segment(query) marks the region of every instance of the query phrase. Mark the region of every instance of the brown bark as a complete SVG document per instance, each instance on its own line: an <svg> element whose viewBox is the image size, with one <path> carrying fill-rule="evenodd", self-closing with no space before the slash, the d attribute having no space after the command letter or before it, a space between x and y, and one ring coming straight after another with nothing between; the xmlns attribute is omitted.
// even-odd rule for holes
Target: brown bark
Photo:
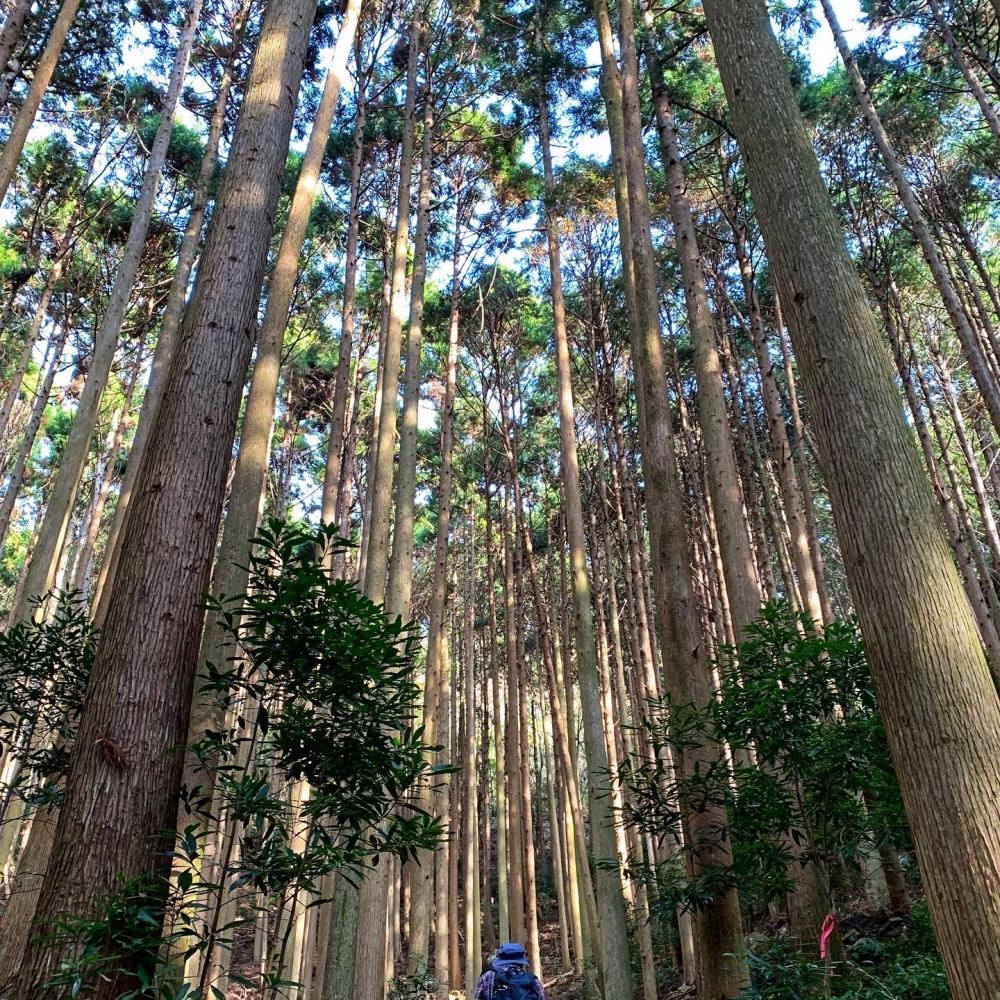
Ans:
<svg viewBox="0 0 1000 1000"><path fill-rule="evenodd" d="M440 449L441 462L437 499L438 513L433 575L429 605L428 643L424 706L425 739L432 745L443 742L448 729L447 715L448 705L444 698L447 665L445 637L447 602L448 562L452 509L454 426L460 319L459 255L460 239L457 231L453 249L449 336L445 393L441 410ZM409 966L412 973L428 969L430 933L434 900L434 852L419 852L413 885ZM422 807L444 815L444 788L424 786L419 793ZM448 979L442 979L440 967L437 972L440 983L447 984Z"/></svg>
<svg viewBox="0 0 1000 1000"><path fill-rule="evenodd" d="M202 0L190 0L184 26L175 55L161 117L144 171L141 189L134 211L122 257L115 275L106 311L95 337L92 359L34 548L25 571L25 597L29 599L47 593L53 584L62 553L80 481L90 450L91 439L118 345L118 341L141 260L172 132L174 119L202 11ZM15 617L25 617L29 609L23 603L14 611ZM76 0L67 0L59 18L63 11ZM0 162L0 188L4 184ZM8 155L9 142L2 156Z"/></svg>
<svg viewBox="0 0 1000 1000"><path fill-rule="evenodd" d="M399 451L396 476L396 504L389 575L389 589L386 607L390 616L409 618L412 586L414 535L414 514L417 456L417 437L421 382L421 353L432 177L433 106L430 97L430 80L426 79L424 89L424 108L416 230L414 241L402 411L399 438Z"/></svg>
<svg viewBox="0 0 1000 1000"><path fill-rule="evenodd" d="M285 332L300 264L300 258L326 148L357 26L361 0L350 0L345 10L337 42L330 59L324 91L305 152L268 289L267 299L240 436L240 446L230 489L230 497L212 581L212 598L223 602L246 592L252 539L256 533L268 468ZM203 740L206 729L218 729L222 723L218 699L200 692L204 685L200 680L190 716L188 742ZM199 658L199 670L210 660L218 666L229 653L223 624L213 619L206 623ZM185 762L184 782L189 790L200 784L202 796L212 795L216 771L201 768L200 762L190 754ZM294 441L299 418L288 408L285 424L286 441ZM279 496L278 516L283 517ZM192 819L181 817L182 826Z"/></svg>
<svg viewBox="0 0 1000 1000"><path fill-rule="evenodd" d="M641 129L637 57L631 0L619 3L625 128L625 153L628 170L631 241L638 311L631 324L632 348L639 400L640 441L647 497L655 497L660 509L648 518L661 648L665 661L666 687L678 704L707 704L712 696L711 671L698 621L692 586L683 501L678 483L673 425L665 376L666 368L659 324L659 299L655 273ZM695 917L700 994L708 1000L737 996L747 981L739 904L734 891L719 892ZM688 860L693 874L728 862L730 855L724 818L712 808L687 814ZM684 774L719 763L723 750L708 740L703 745L686 749L679 762Z"/></svg>
<svg viewBox="0 0 1000 1000"><path fill-rule="evenodd" d="M560 248L557 233L558 219L552 206L546 207L545 226L548 249L559 402L560 462L565 518L570 558L576 645L584 726L585 751L591 786L592 843L595 856L603 864L617 857L610 801L599 789L605 781L609 763L601 710L600 675L595 642L590 582L588 575L569 348L562 284ZM601 968L606 996L611 1000L627 1000L633 991L626 920L620 873L600 865L595 880L600 937ZM551 197L555 182L550 143L547 80L539 80L538 115L546 188ZM537 46L541 48L541 26L537 30Z"/></svg>
<svg viewBox="0 0 1000 1000"><path fill-rule="evenodd" d="M718 532L726 592L737 639L743 639L746 629L758 616L763 600L756 574L750 537L743 510L739 476L730 430L714 323L710 310L702 261L673 117L658 57L652 47L647 47L646 60L651 81L659 136L669 194L674 233L674 244L680 263L698 390L699 423L701 430L707 476Z"/></svg>
<svg viewBox="0 0 1000 1000"><path fill-rule="evenodd" d="M447 911L447 943L449 982L463 982L460 959L459 937L460 931L459 906L460 873L459 866L462 823L468 804L462 797L460 779L450 782L450 811L449 828L455 835L449 846L447 865L448 900ZM455 653L449 658L448 669L451 676L449 711L450 715L451 747L450 760L460 762L462 739L461 723L459 713L461 632L459 626L457 609L453 604L452 611L451 633L455 638ZM451 579L453 593L457 591L455 574Z"/></svg>
<svg viewBox="0 0 1000 1000"><path fill-rule="evenodd" d="M521 683L517 657L517 634L515 582L514 543L510 510L510 490L508 487L503 518L504 616L504 646L506 657L506 703L508 707L506 721L507 800L508 810L508 874L510 931L512 940L524 942L526 934L526 924L524 898L523 798L521 790L522 767L521 761L520 716L518 709L518 691Z"/></svg>
<svg viewBox="0 0 1000 1000"><path fill-rule="evenodd" d="M788 404L794 436L788 445L791 449L806 519L806 530L822 607L825 620L832 620L835 616L826 577L825 562L820 543L816 517L816 501L811 479L809 455L806 440L806 431L799 404L797 384L792 361L792 352L786 344L785 330L779 301L775 299L775 324L777 328L778 344L784 370L788 396Z"/></svg>
<svg viewBox="0 0 1000 1000"><path fill-rule="evenodd" d="M0 78L5 75L16 47L20 41L24 24L32 5L32 0L14 0L0 32ZM9 94L5 94L0 102L0 109L5 108Z"/></svg>
<svg viewBox="0 0 1000 1000"><path fill-rule="evenodd" d="M1000 117L994 109L978 76L958 44L948 20L944 17L939 0L927 0L934 19L949 51L967 83L995 140L1000 144Z"/></svg>
<svg viewBox="0 0 1000 1000"><path fill-rule="evenodd" d="M0 407L0 443L3 443L9 431L10 419L19 395L24 377L30 365L36 343L47 315L50 302L57 283L62 273L65 257L64 251L53 260L34 313L30 329L22 348L17 365L7 388L3 403Z"/></svg>
<svg viewBox="0 0 1000 1000"><path fill-rule="evenodd" d="M485 464L486 507L485 528L486 570L490 656L493 717L493 730L496 780L495 789L497 828L498 932L501 942L510 940L508 873L506 769L505 727L500 695L502 682L496 644L498 625L496 593L495 549L493 541L492 472L488 446L484 448ZM486 405L484 401L484 428L488 427Z"/></svg>
<svg viewBox="0 0 1000 1000"><path fill-rule="evenodd" d="M82 0L64 0L57 15L38 64L35 68L27 94L13 122L10 134L0 154L0 203L4 200L13 178L27 138L42 100L54 73L66 37L72 25Z"/></svg>
<svg viewBox="0 0 1000 1000"><path fill-rule="evenodd" d="M104 510L109 497L118 457L125 431L131 422L131 406L140 373L143 355L142 350L137 350L130 375L125 387L124 399L113 421L113 427L108 439L108 445L102 458L99 477L95 481L91 507L87 513L87 526L78 551L70 589L81 594L86 599L90 589L91 571L96 545L102 522Z"/></svg>
<svg viewBox="0 0 1000 1000"><path fill-rule="evenodd" d="M760 375L761 389L789 536L790 550L803 607L815 623L829 623L828 610L822 598L822 589L808 535L808 519L788 435L781 399L774 373L774 364L769 354L767 337L747 250L745 229L736 221L735 213L731 209L736 256L749 309L749 331L754 347Z"/></svg>
<svg viewBox="0 0 1000 1000"><path fill-rule="evenodd" d="M378 432L373 441L374 455L368 486L371 503L365 553L363 587L365 595L377 603L384 603L387 595L387 577L395 468L398 394L405 304L411 189L415 140L415 114L417 90L417 70L424 32L422 7L418 4L411 19L403 127L389 291L387 324L382 363L382 395L379 404ZM356 1000L380 1000L385 991L384 974L386 935L387 863L383 858L366 876L360 886L354 987Z"/></svg>
<svg viewBox="0 0 1000 1000"><path fill-rule="evenodd" d="M139 496L125 532L121 564L91 677L86 709L82 714L51 859L40 896L34 926L41 929L64 913L92 916L102 893L114 891L117 877L165 876L164 832L174 824L182 761L175 748L185 737L202 621L199 601L208 581L241 391L249 361L253 329L315 1L301 0L268 8L216 211L208 236L198 286L185 316L170 385L152 433ZM14 998L29 1000L73 946L36 940L27 948ZM103 983L94 994L101 1000L118 996L122 980Z"/></svg>
<svg viewBox="0 0 1000 1000"><path fill-rule="evenodd" d="M360 221L361 178L365 155L364 136L367 103L366 98L367 79L358 84L351 163L348 223L345 244L344 292L341 315L341 331L322 496L321 519L324 523L337 523L339 512L343 462L354 346L355 306L357 291L358 250Z"/></svg>
<svg viewBox="0 0 1000 1000"><path fill-rule="evenodd" d="M493 953L500 942L497 936L496 922L492 892L493 845L490 812L489 773L489 755L491 724L490 709L490 694L491 682L494 672L494 656L492 650L487 657L486 668L481 671L481 683L479 696L481 709L481 720L478 789L478 819L480 843L479 892L482 908L483 939L480 947L489 954Z"/></svg>
<svg viewBox="0 0 1000 1000"><path fill-rule="evenodd" d="M832 31L854 93L879 148L947 311L969 365L995 426L1000 431L1000 386L989 370L966 311L963 307L912 187L903 172L866 86L841 29L830 0L820 0ZM992 115L991 126L996 123L995 137L1000 143L1000 121L986 102L985 107ZM929 0L936 18L941 22L941 15L937 0ZM942 21L944 32L950 33Z"/></svg>
<svg viewBox="0 0 1000 1000"><path fill-rule="evenodd" d="M885 346L847 250L763 3L744 0L705 0L705 11L766 244L795 346L861 627L951 987L956 1000L987 997L1000 979L1000 900L990 888L1000 877L1000 703L913 441L904 424Z"/></svg>
<svg viewBox="0 0 1000 1000"><path fill-rule="evenodd" d="M132 443L95 590L94 621L99 624L103 622L107 609L107 598L120 556L119 542L152 425L166 386L167 377L176 347L177 334L188 298L188 286L195 262L211 188L218 164L218 152L226 117L235 68L242 50L243 34L252 0L241 0L241 5L233 20L230 53L222 73L201 161L193 199L161 323Z"/></svg>
<svg viewBox="0 0 1000 1000"><path fill-rule="evenodd" d="M59 331L48 348L42 367L45 373L36 389L28 424L25 429L13 468L10 473L5 494L0 507L0 547L6 537L23 480L25 471L51 392L71 324L68 318L59 326Z"/></svg>
<svg viewBox="0 0 1000 1000"><path fill-rule="evenodd" d="M396 225L393 239L388 304L388 319L382 363L382 384L377 438L373 441L374 463L369 489L371 496L371 511L366 553L364 593L377 603L383 602L386 594L386 575L388 567L397 424L398 394L402 345L402 329L404 321L412 172L414 155L418 60L422 45L423 29L422 9L418 4L409 27L410 36L396 211ZM377 877L366 879L366 883L373 883L371 891L377 891Z"/></svg>
<svg viewBox="0 0 1000 1000"><path fill-rule="evenodd" d="M524 628L517 630L517 652L516 661L519 672L517 702L520 744L519 748L522 833L524 864L525 945L532 969L539 977L543 976L540 942L537 896L536 853L535 813L530 770L531 752L529 745L529 709L530 674L524 647ZM524 621L523 552L518 553L517 593L518 621Z"/></svg>
<svg viewBox="0 0 1000 1000"><path fill-rule="evenodd" d="M440 991L448 995L451 981L449 928L450 920L450 855L453 847L448 841L434 853L434 929L435 975ZM453 731L451 724L451 676L447 614L446 608L442 616L441 634L438 641L439 651L440 678L437 702L439 718L437 740L442 749L441 760L450 762L453 758L452 753ZM450 830L450 778L444 775L436 791L435 811L445 822L446 833Z"/></svg>

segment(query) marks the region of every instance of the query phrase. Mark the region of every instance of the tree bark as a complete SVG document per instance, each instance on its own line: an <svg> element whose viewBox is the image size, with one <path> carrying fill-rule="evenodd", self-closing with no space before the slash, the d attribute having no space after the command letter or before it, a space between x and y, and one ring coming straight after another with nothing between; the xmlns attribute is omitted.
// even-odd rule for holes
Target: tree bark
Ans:
<svg viewBox="0 0 1000 1000"><path fill-rule="evenodd" d="M698 388L699 417L708 483L717 525L726 592L737 642L745 637L747 628L758 616L763 600L756 574L750 534L743 513L743 503L725 396L713 318L709 306L704 273L676 130L658 56L650 46L646 53L674 228L674 243L680 263Z"/></svg>
<svg viewBox="0 0 1000 1000"><path fill-rule="evenodd" d="M0 32L0 78L6 73L15 49L20 40L24 24L32 5L32 0L14 0L9 13ZM8 93L0 103L0 110L6 108Z"/></svg>
<svg viewBox="0 0 1000 1000"><path fill-rule="evenodd" d="M463 709L464 716L463 771L463 894L464 904L465 990L467 998L473 996L481 969L481 926L480 913L476 905L479 858L478 846L479 840L476 804L477 800L476 705L474 630L474 556L471 546L474 529L474 522L470 516L470 531L466 543L470 549L467 555L467 585L464 597L463 622Z"/></svg>
<svg viewBox="0 0 1000 1000"><path fill-rule="evenodd" d="M130 422L132 401L140 373L144 352L138 350L125 389L123 402L115 417L98 479L95 483L92 505L87 514L87 528L78 551L70 590L81 594L85 601L90 588L91 572L97 540L99 535L105 507L109 497L124 433Z"/></svg>
<svg viewBox="0 0 1000 1000"><path fill-rule="evenodd" d="M518 692L520 685L520 672L517 661L517 622L516 613L514 541L510 509L511 486L507 487L503 517L503 538L504 648L506 656L506 740L508 828L508 880L510 912L510 931L512 940L523 942L526 936L524 896L523 799L521 792L521 760L520 715L518 709ZM509 473L511 478L516 484L515 473Z"/></svg>
<svg viewBox="0 0 1000 1000"><path fill-rule="evenodd" d="M53 75L67 35L75 19L81 0L64 0L52 28L38 64L35 68L27 94L13 122L10 134L0 156L0 203L4 200L12 181L26 141L39 107Z"/></svg>
<svg viewBox="0 0 1000 1000"><path fill-rule="evenodd" d="M437 508L438 512L433 574L429 604L428 644L425 689L425 739L431 744L443 742L443 734L447 732L447 704L443 703L444 679L447 666L443 644L446 625L448 562L452 505L455 400L456 396L459 337L459 235L457 231L453 242L452 279L445 395L442 404L440 422L440 449L441 464L438 482ZM412 972L426 971L427 967L434 898L434 852L422 851L418 855L411 905L411 932L409 965ZM443 789L425 786L420 790L421 806L440 816L444 813Z"/></svg>
<svg viewBox="0 0 1000 1000"><path fill-rule="evenodd" d="M246 591L252 539L256 532L268 467L285 331L299 269L300 258L329 136L357 26L361 0L350 0L345 10L338 38L329 62L324 90L306 149L275 264L271 274L266 305L242 427L239 452L230 489L230 498L212 582L211 596L218 601L236 597ZM203 740L206 729L217 729L222 723L217 699L199 693L204 684L199 681L191 713L188 742ZM217 664L227 656L225 631L219 621L207 621L198 660L201 671L208 660ZM185 762L184 781L189 790L200 784L202 796L211 796L214 786L214 769L200 770L200 763L189 755ZM193 818L181 817L182 826Z"/></svg>
<svg viewBox="0 0 1000 1000"><path fill-rule="evenodd" d="M183 757L175 750L186 734L202 621L199 600L208 583L242 388L249 362L256 313L277 206L297 94L316 0L298 0L268 8L233 141L218 207L209 230L197 287L180 331L179 348L139 481L143 484L124 534L122 556L81 717L51 860L40 895L33 928L41 930L64 914L93 917L102 894L115 891L118 877L163 879L167 874L169 841L164 841L175 820ZM73 943L54 943L37 936L26 950L13 1000L32 999L62 959L73 955ZM96 1000L113 1000L129 977L122 975L95 988Z"/></svg>
<svg viewBox="0 0 1000 1000"><path fill-rule="evenodd" d="M388 567L396 443L398 399L403 325L406 306L406 276L408 259L411 188L415 138L415 116L418 60L422 48L423 8L418 4L409 27L410 33L397 200L397 216L392 252L388 321L382 365L383 380L377 440L373 441L374 465L370 484L371 510L364 582L364 593L378 604L386 597L386 576ZM373 875L366 883L377 881L378 875ZM359 993L358 1000L368 1000Z"/></svg>
<svg viewBox="0 0 1000 1000"><path fill-rule="evenodd" d="M541 978L543 974L540 944L537 896L536 857L535 812L530 770L531 758L529 743L529 713L528 709L530 676L524 648L524 629L517 630L516 659L518 674L517 708L520 743L520 779L522 830L524 865L523 879L525 920L525 943L532 970ZM518 621L524 621L523 552L518 553L516 586Z"/></svg>
<svg viewBox="0 0 1000 1000"><path fill-rule="evenodd" d="M340 512L338 509L342 475L354 341L360 214L361 177L365 154L364 133L366 114L366 81L358 85L351 164L348 224L345 245L344 291L341 318L341 334L323 484L321 519L324 523L336 523Z"/></svg>
<svg viewBox="0 0 1000 1000"><path fill-rule="evenodd" d="M570 556L575 631L587 765L590 778L591 837L595 856L601 864L595 878L601 961L605 995L610 1000L629 1000L633 993L629 943L620 872L604 866L617 857L610 800L600 790L608 771L608 756L601 710L600 674L597 657L587 562L570 359L555 208L551 201L545 208L545 229L548 248L559 405L560 462ZM547 199L553 199L555 183L551 152L547 81L544 76L539 79L538 108L539 131ZM541 52L541 25L537 29L537 48Z"/></svg>
<svg viewBox="0 0 1000 1000"><path fill-rule="evenodd" d="M114 360L121 330L142 256L173 128L174 119L201 14L202 0L190 0L185 23L176 52L159 124L144 171L142 183L122 257L115 275L106 312L95 337L92 359L35 546L25 571L25 598L29 600L48 592L54 581L101 403ZM23 618L28 614L29 606L22 601L14 614ZM0 187L2 183L2 165L0 161ZM67 5L76 1L67 0L60 17Z"/></svg>
<svg viewBox="0 0 1000 1000"><path fill-rule="evenodd" d="M16 369L13 373L2 404L0 408L0 443L3 443L9 429L10 419L18 398L24 377L30 365L36 343L47 315L52 296L63 270L64 256L59 256L52 264L32 319L30 331L23 345Z"/></svg>
<svg viewBox="0 0 1000 1000"><path fill-rule="evenodd" d="M10 474L3 500L0 504L0 548L6 538L16 503L24 478L25 469L50 397L53 384L71 324L67 319L61 325L54 341L50 344L42 366L46 373L36 388L30 419L24 433L17 455L14 467Z"/></svg>
<svg viewBox="0 0 1000 1000"><path fill-rule="evenodd" d="M637 313L630 325L637 386L641 449L647 496L657 498L660 508L649 524L661 651L665 659L666 686L677 703L705 705L713 697L711 671L699 627L692 585L683 502L678 481L672 417L670 411L659 319L659 299L654 265L639 102L638 67L631 0L619 4L625 131L625 153L628 175L631 245L636 286ZM699 994L709 1000L736 997L748 982L739 903L734 890L722 891L695 915ZM686 816L689 866L694 874L729 862L730 856L725 820L716 806ZM700 746L686 749L679 760L683 773L718 765L723 749L709 740Z"/></svg>
<svg viewBox="0 0 1000 1000"><path fill-rule="evenodd" d="M1000 979L1000 900L991 888L1000 878L1000 702L911 436L905 426L885 347L849 255L797 105L763 1L705 0L705 11L765 241L791 331L843 550L845 566L860 622L948 976L956 1000L987 997Z"/></svg>
<svg viewBox="0 0 1000 1000"><path fill-rule="evenodd" d="M962 51L947 20L944 16L938 0L927 0L928 4L945 44L966 81L995 140L1000 144L1000 119L992 105L986 92L975 71Z"/></svg>
<svg viewBox="0 0 1000 1000"><path fill-rule="evenodd" d="M409 619L413 574L414 518L417 454L417 440L421 379L421 349L432 177L433 108L430 97L430 81L426 80L424 91L424 110L417 220L414 242L402 415L396 483L396 506L389 574L389 590L386 607L390 615Z"/></svg>
<svg viewBox="0 0 1000 1000"><path fill-rule="evenodd" d="M119 560L119 542L152 425L162 398L176 345L177 334L188 298L188 287L196 258L212 183L218 164L218 152L226 117L235 68L242 49L243 34L252 0L241 0L241 6L234 18L229 57L223 71L207 135L194 195L161 323L135 431L96 585L93 618L99 626L107 613L107 598Z"/></svg>
<svg viewBox="0 0 1000 1000"><path fill-rule="evenodd" d="M912 187L903 173L870 95L842 31L830 0L821 0L824 12L833 34L857 101L876 141L932 275L958 337L971 371L996 428L1000 432L1000 388L989 369L968 315L963 306ZM940 11L935 0L929 0L939 19ZM998 126L997 138L1000 142L1000 120Z"/></svg>

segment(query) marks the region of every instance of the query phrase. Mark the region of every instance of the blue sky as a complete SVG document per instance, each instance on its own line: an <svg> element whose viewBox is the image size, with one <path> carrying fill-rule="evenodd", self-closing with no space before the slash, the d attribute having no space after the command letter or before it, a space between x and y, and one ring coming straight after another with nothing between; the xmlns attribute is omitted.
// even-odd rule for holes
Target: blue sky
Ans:
<svg viewBox="0 0 1000 1000"><path fill-rule="evenodd" d="M819 17L820 26L809 45L809 53L814 72L823 73L838 59L833 37L823 18ZM861 16L860 6L858 0L834 0L834 9L851 46L855 46L864 40L866 29L858 23Z"/></svg>

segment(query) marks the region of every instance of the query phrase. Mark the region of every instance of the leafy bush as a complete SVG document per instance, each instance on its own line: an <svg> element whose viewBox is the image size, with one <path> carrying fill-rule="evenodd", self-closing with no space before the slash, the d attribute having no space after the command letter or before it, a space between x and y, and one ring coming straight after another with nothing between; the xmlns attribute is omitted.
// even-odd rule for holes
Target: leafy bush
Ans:
<svg viewBox="0 0 1000 1000"><path fill-rule="evenodd" d="M391 982L387 996L387 1000L434 1000L437 996L440 985L434 977L428 973L418 974L409 976L398 977Z"/></svg>
<svg viewBox="0 0 1000 1000"><path fill-rule="evenodd" d="M439 838L442 825L402 799L428 768L422 729L412 725L419 692L415 679L415 633L410 625L391 620L351 582L331 577L323 560L342 544L331 526L313 530L307 526L270 521L254 541L248 594L208 607L219 616L234 655L223 665L208 664L208 688L234 720L231 729L209 733L191 748L206 766L215 766L225 806L249 833L243 865L264 862L264 846L286 838L279 831L288 797L274 795L270 776L277 771L286 784L307 781L311 792L298 820L309 827L310 850L324 855L316 862L331 869L357 868L381 852L392 851L406 860ZM264 892L283 887L291 873L280 868L270 874L247 867L242 874Z"/></svg>
<svg viewBox="0 0 1000 1000"><path fill-rule="evenodd" d="M62 779L65 775L83 696L96 651L97 635L89 620L85 605L76 593L54 593L45 601L55 609L49 619L20 621L0 634L0 745L13 762L11 783L0 787L3 812L13 796L20 796L31 807L60 799Z"/></svg>
<svg viewBox="0 0 1000 1000"><path fill-rule="evenodd" d="M823 967L817 963L805 960L788 942L778 942L773 944L762 954L749 953L747 957L751 976L751 984L742 994L743 1000L812 1000L822 994Z"/></svg>
<svg viewBox="0 0 1000 1000"><path fill-rule="evenodd" d="M442 838L442 823L404 800L409 790L435 770L427 762L430 750L412 719L417 696L414 630L363 596L354 584L329 576L327 558L341 544L334 530L272 521L255 538L247 594L207 606L221 619L231 655L223 664L208 664L205 692L215 697L228 722L191 745L204 774L212 773L215 795L202 788L185 789L186 801L198 819L177 837L173 883L169 891L160 882L123 882L91 919L68 913L53 929L53 934L74 939L76 960L61 970L55 982L84 997L101 976L122 984L122 997L164 1000L216 1000L222 992L209 981L212 949L231 949L234 932L260 915L288 926L302 907L320 902L321 879L335 871L355 878L387 852L408 860ZM80 660L89 635L81 620L64 611L58 633L21 628L16 649L31 649L16 664L51 662L59 650L70 664ZM264 998L283 996L294 985L279 978L287 935L276 935L260 985ZM205 969L197 986L182 985L177 967L199 952ZM237 918L222 922L222 902L235 894L242 904ZM222 850L208 860L205 847L218 844ZM224 820L227 836L217 836Z"/></svg>
<svg viewBox="0 0 1000 1000"><path fill-rule="evenodd" d="M723 805L729 818L729 827L720 833L731 840L732 864L704 872L695 881L676 865L666 876L666 907L682 904L696 909L723 890L736 886L746 903L760 910L790 890L789 867L809 861L831 872L882 838L908 844L905 818L859 633L854 623L838 623L822 628L778 601L767 604L739 647L725 650L719 667L723 681L717 698L707 705L664 704L648 724L654 757L628 763L620 777L631 789L628 822L658 837L674 837L685 812ZM730 746L734 762L682 775L672 772L669 751L683 751L699 746L708 738Z"/></svg>
<svg viewBox="0 0 1000 1000"><path fill-rule="evenodd" d="M166 942L162 932L163 901L161 888L145 878L120 882L116 891L103 895L93 918L71 915L58 922L52 936L62 940L71 939L77 944L75 961L67 964L46 984L49 990L64 986L71 997L88 996L94 984L103 979L128 978L132 983L119 994L120 1000L139 1000L144 997L159 1000L181 1000L194 997L188 986L176 984L160 973L161 951Z"/></svg>
<svg viewBox="0 0 1000 1000"><path fill-rule="evenodd" d="M897 960L889 965L860 965L852 961L836 969L837 975L832 982L832 1000L950 1000L950 994L940 958L936 954L916 954ZM741 1000L824 1000L824 969L821 963L804 959L788 942L773 943L763 954L748 955L752 983L741 995Z"/></svg>
<svg viewBox="0 0 1000 1000"><path fill-rule="evenodd" d="M856 971L857 980L844 992L838 994L839 1000L950 1000L951 996L941 959L931 955L918 955L907 961L899 960L888 969L877 973L862 969Z"/></svg>

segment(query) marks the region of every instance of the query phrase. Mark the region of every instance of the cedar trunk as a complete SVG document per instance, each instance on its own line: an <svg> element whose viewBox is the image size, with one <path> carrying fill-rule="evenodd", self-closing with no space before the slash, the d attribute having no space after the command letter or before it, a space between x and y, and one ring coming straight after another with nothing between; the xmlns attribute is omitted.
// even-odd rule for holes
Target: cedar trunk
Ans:
<svg viewBox="0 0 1000 1000"><path fill-rule="evenodd" d="M979 1000L994 993L1000 976L1000 806L1000 704L912 436L904 424L886 348L851 259L788 80L786 67L762 0L705 0L705 11L768 252L791 331L841 541L845 567L860 622L948 976L955 1000Z"/></svg>
<svg viewBox="0 0 1000 1000"><path fill-rule="evenodd" d="M208 582L240 398L249 360L257 307L283 174L296 99L316 0L297 0L268 9L231 150L218 208L208 235L198 285L181 329L179 349L143 467L140 488L123 540L122 557L89 685L49 867L41 891L34 927L40 930L65 913L92 917L103 893L114 891L119 877L161 880L168 867L164 834L174 823L183 760L175 748L185 738L203 614L198 605ZM15 1000L33 999L61 960L72 955L72 943L50 943L36 937L25 952ZM121 992L118 982L107 981L93 995L108 1000Z"/></svg>

